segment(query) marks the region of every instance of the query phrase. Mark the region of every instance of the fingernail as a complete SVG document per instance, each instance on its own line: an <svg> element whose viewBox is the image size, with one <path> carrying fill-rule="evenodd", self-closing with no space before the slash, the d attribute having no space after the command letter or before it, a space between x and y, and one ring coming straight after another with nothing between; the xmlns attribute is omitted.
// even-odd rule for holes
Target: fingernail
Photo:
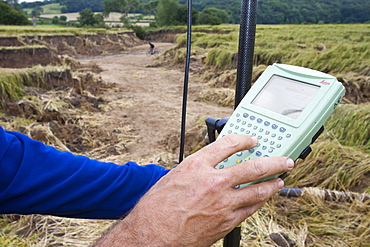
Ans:
<svg viewBox="0 0 370 247"><path fill-rule="evenodd" d="M294 165L295 165L293 160L289 158L286 160L286 163L289 170L293 169Z"/></svg>
<svg viewBox="0 0 370 247"><path fill-rule="evenodd" d="M283 180L279 178L278 185L278 186L280 189L284 187L284 181Z"/></svg>
<svg viewBox="0 0 370 247"><path fill-rule="evenodd" d="M257 137L253 136L251 138L254 144L257 145L258 144L258 140Z"/></svg>

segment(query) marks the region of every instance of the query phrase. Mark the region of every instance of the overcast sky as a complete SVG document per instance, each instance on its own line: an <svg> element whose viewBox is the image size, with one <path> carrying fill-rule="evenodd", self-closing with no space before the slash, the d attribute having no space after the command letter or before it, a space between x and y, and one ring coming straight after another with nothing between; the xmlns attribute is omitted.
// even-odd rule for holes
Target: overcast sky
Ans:
<svg viewBox="0 0 370 247"><path fill-rule="evenodd" d="M32 2L41 1L39 0L20 0L18 1L19 3L26 2Z"/></svg>

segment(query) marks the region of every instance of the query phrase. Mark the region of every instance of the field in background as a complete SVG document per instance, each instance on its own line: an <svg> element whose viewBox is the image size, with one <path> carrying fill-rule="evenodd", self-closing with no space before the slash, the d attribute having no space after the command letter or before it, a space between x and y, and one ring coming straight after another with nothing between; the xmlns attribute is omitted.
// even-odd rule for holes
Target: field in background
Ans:
<svg viewBox="0 0 370 247"><path fill-rule="evenodd" d="M49 14L43 14L39 17L45 18L49 18L51 19L56 16L58 17L62 16L66 16L67 17L67 21L77 21L79 16L79 15L78 11L74 13L69 13ZM122 15L121 13L113 12L109 14L109 16L104 18L106 24L110 26L115 25L122 25L122 23L120 19ZM143 19L139 22L135 22L135 19L141 15L139 14L130 14L128 15L136 25L147 26L149 26L149 23L154 20L154 16L144 16ZM97 12L96 12L95 14L102 14Z"/></svg>
<svg viewBox="0 0 370 247"><path fill-rule="evenodd" d="M243 223L243 233L242 246L339 246L348 247L369 246L370 238L370 204L361 200L361 193L370 193L370 49L370 23L356 25L261 25L257 27L253 81L257 78L268 65L277 62L303 66L323 71L338 77L346 87L347 91L343 102L337 109L326 125L326 130L313 146L313 151L304 162L300 161L297 166L285 180L287 187L308 188L304 196L295 199L280 197L273 198L263 209ZM198 96L197 101L203 101L216 105L233 107L238 43L238 25L222 25L220 26L194 26L194 32L193 39L191 67L194 77L199 76L208 89L200 91L190 91ZM101 222L64 219L48 216L27 216L17 217L5 216L0 222L0 241L6 246L27 246L47 244L69 244L75 246L86 246L86 242L90 241L98 236L97 228L105 228L110 224ZM90 29L39 27L0 27L1 36L36 35L49 35L80 34L92 31L107 33L111 32L104 29ZM168 65L181 65L181 70L185 61L185 53L186 35L181 34L177 36L177 48L162 52L163 56L155 60L155 66L162 70ZM326 195L316 189L326 189L350 192L356 192L356 197L352 200L325 200ZM78 114L86 120L79 126L83 131L85 140L97 145L91 137L90 130L96 130L101 117L93 122L88 121L89 113ZM68 94L56 97L54 92L49 91L52 109L64 115L65 102L59 103L58 97L65 99L72 96ZM33 126L37 124L35 120L20 117L13 121L5 122L11 126L28 126ZM109 148L96 148L88 154L104 152ZM66 141L60 136L60 141L51 144L57 146ZM71 126L62 125L58 128L71 129ZM18 82L9 88L22 87ZM176 27L172 29L185 29L185 27ZM46 112L43 106L39 112ZM166 165L171 162L161 160ZM28 236L23 229L29 230ZM222 246L219 242L214 246Z"/></svg>
<svg viewBox="0 0 370 247"><path fill-rule="evenodd" d="M69 27L54 25L37 25L36 27L32 26L8 26L0 25L0 37L5 37L10 36L19 37L25 35L42 35L40 36L47 35L72 35L95 34L103 33L108 34L112 34L117 33L117 29L110 29L110 30L102 28L83 28ZM128 31L130 30L124 29L119 30L122 31Z"/></svg>
<svg viewBox="0 0 370 247"><path fill-rule="evenodd" d="M276 62L281 63L287 63L310 68L339 75L343 73L354 72L365 75L369 75L370 53L369 45L370 41L370 24L355 24L341 25L330 24L326 25L257 25L255 48L255 66L266 65ZM237 40L239 35L237 31L233 31L229 33L221 35L217 34L195 33L192 38L194 51L198 53L208 53L206 60L208 66L215 69L236 68L236 62L235 57L237 54L238 44ZM177 40L178 46L184 46L186 41L186 35L180 35ZM218 30L230 30L230 26L217 26Z"/></svg>
<svg viewBox="0 0 370 247"><path fill-rule="evenodd" d="M60 14L63 7L63 6L58 3L54 3L52 4L47 4L40 7L43 9L43 14ZM32 8L26 8L22 10L29 14L32 10Z"/></svg>
<svg viewBox="0 0 370 247"><path fill-rule="evenodd" d="M56 16L58 17L62 16L66 16L67 17L67 21L77 21L79 16L79 12L69 13L62 13L61 10L63 7L62 5L55 3L53 4L47 4L42 6L43 11L40 16L40 18L44 18L51 19ZM121 15L122 17L122 13L113 12L111 13L110 13L108 17L104 18L105 21L107 25L112 26L122 26L122 22L120 20ZM136 25L145 26L149 26L149 23L155 19L154 15L149 15L143 16L142 20L138 21L140 22L135 22L135 19L140 16L142 15L140 14L133 14L135 13L127 15L133 20L133 21ZM22 10L29 14L33 11L31 10L33 9L27 8ZM102 14L101 12L97 12L94 14Z"/></svg>

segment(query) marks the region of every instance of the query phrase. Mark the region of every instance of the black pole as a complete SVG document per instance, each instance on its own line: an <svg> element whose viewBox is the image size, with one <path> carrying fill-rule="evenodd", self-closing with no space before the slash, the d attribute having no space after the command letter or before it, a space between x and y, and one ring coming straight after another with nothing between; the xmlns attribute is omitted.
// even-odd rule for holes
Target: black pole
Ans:
<svg viewBox="0 0 370 247"><path fill-rule="evenodd" d="M235 95L235 104L234 108L238 108L237 107L248 91L251 87L251 83L253 66L254 51L255 39L256 28L257 22L257 0L242 0L241 9L240 29L239 40L238 56L237 79ZM241 231L241 226L238 226L229 233L224 239L223 246L226 247L240 247Z"/></svg>
<svg viewBox="0 0 370 247"><path fill-rule="evenodd" d="M189 74L190 59L191 49L191 38L192 16L192 0L188 0L188 13L187 22L188 20L187 27L187 45L186 60L184 78L183 98L182 109L181 133L180 140L180 148L179 163L183 162L184 156L185 146L185 142L186 120L186 114L187 102Z"/></svg>
<svg viewBox="0 0 370 247"><path fill-rule="evenodd" d="M237 79L235 97L235 108L237 107L248 91L251 86L251 82L253 66L254 51L257 15L257 0L242 0L241 13L240 26L239 41L238 56Z"/></svg>

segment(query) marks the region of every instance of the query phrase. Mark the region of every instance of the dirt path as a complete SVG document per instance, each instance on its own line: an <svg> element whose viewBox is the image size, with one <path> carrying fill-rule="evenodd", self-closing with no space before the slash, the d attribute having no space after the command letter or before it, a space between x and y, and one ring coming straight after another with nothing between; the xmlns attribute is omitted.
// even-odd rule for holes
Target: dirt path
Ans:
<svg viewBox="0 0 370 247"><path fill-rule="evenodd" d="M105 95L110 101L118 103L112 110L104 112L103 117L114 119L113 123L108 121L106 128L113 131L118 128L125 131L126 135L132 137L133 141L129 146L124 159L137 161L155 154L166 152L171 152L178 160L178 147L180 131L184 72L180 70L160 67L147 67L154 62L155 57L148 57L144 54L148 49L148 44L134 48L129 55L92 58L80 60L83 66L94 63L104 70L100 74L104 81L118 84L116 90ZM219 118L231 115L232 109L215 106L196 101L197 95L206 87L196 76L190 75L189 86L187 125L187 131L190 132L194 126L199 125L199 120L211 116ZM156 48L161 52L174 46L170 43L157 43Z"/></svg>

